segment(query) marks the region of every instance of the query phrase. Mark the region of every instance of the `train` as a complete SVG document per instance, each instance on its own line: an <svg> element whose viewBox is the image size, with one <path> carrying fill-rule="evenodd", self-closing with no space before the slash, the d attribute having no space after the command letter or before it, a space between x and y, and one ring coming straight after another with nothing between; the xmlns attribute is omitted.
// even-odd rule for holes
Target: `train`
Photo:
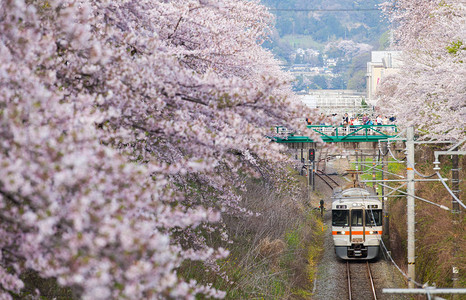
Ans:
<svg viewBox="0 0 466 300"><path fill-rule="evenodd" d="M358 187L353 187L347 189L335 191L332 204L332 234L336 256L344 260L372 260L378 257L380 249L380 242L382 235L382 203L374 193L367 189Z"/></svg>

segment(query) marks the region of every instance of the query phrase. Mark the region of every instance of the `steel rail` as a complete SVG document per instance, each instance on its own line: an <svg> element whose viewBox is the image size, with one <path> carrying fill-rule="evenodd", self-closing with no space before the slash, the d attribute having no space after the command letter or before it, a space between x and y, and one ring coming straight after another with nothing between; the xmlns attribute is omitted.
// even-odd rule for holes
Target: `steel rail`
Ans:
<svg viewBox="0 0 466 300"><path fill-rule="evenodd" d="M351 281L350 270L349 263L350 262L346 261L347 274L348 290L348 294L349 300L352 300L351 283Z"/></svg>
<svg viewBox="0 0 466 300"><path fill-rule="evenodd" d="M316 177L318 177L325 183L326 183L333 191L334 187L332 187L332 185L326 181L323 177L323 176L316 172L314 174L318 176Z"/></svg>
<svg viewBox="0 0 466 300"><path fill-rule="evenodd" d="M371 289L374 300L377 300L376 290L375 287L369 263L366 260L366 263L369 279L371 287Z"/></svg>
<svg viewBox="0 0 466 300"><path fill-rule="evenodd" d="M317 170L317 172L319 172L331 181L336 185L336 187L340 186L336 181L327 174L320 170Z"/></svg>

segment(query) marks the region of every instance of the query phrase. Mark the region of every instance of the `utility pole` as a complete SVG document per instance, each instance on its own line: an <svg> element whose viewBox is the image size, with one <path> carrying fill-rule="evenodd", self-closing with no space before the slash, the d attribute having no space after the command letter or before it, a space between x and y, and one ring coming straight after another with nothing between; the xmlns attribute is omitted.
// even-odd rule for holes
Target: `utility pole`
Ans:
<svg viewBox="0 0 466 300"><path fill-rule="evenodd" d="M388 201L388 197L385 197L385 188L382 184L381 189L381 194L383 202L383 217L384 215L383 222L383 234L387 237L389 238L389 212ZM386 156L382 155L381 165L382 164L381 180L385 180L385 165L384 161L385 157ZM382 150L381 149L381 154L383 154Z"/></svg>
<svg viewBox="0 0 466 300"><path fill-rule="evenodd" d="M355 149L356 159L356 167L355 165L356 171L356 182L360 181L359 180L358 172L359 172L358 156L358 149ZM356 185L355 186L356 188Z"/></svg>
<svg viewBox="0 0 466 300"><path fill-rule="evenodd" d="M451 186L453 194L459 199L460 194L459 183L459 155L452 155L452 184ZM459 268L455 266L452 266L452 274L453 288L459 288ZM459 203L452 196L452 214L461 214ZM459 217L453 215L453 224L457 225ZM455 247L453 255L455 259L458 257L458 251ZM459 297L455 295L451 299L455 300L459 299Z"/></svg>
<svg viewBox="0 0 466 300"><path fill-rule="evenodd" d="M372 166L373 166L372 175L372 179L375 180L376 180L376 175L377 167L376 169L377 152L375 148L374 147L374 152ZM373 183L373 187L374 193L378 194L377 193L377 186L375 182Z"/></svg>
<svg viewBox="0 0 466 300"><path fill-rule="evenodd" d="M408 250L408 280L409 278L408 287L410 288L414 288L415 274L415 207L414 196L415 192L414 171L415 161L414 150L414 129L412 126L407 128L407 139L406 143L407 149L407 214L407 228Z"/></svg>

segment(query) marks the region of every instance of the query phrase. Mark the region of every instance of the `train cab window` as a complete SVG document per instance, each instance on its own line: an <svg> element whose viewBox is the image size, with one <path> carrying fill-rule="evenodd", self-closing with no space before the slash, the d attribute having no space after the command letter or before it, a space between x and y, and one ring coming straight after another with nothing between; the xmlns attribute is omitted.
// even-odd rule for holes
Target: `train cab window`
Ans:
<svg viewBox="0 0 466 300"><path fill-rule="evenodd" d="M366 210L366 225L369 226L381 226L382 224L382 210Z"/></svg>
<svg viewBox="0 0 466 300"><path fill-rule="evenodd" d="M332 226L348 226L349 221L348 214L349 216L349 211L347 210L333 210L332 213Z"/></svg>
<svg viewBox="0 0 466 300"><path fill-rule="evenodd" d="M351 213L351 226L363 226L363 211L361 210L352 210Z"/></svg>

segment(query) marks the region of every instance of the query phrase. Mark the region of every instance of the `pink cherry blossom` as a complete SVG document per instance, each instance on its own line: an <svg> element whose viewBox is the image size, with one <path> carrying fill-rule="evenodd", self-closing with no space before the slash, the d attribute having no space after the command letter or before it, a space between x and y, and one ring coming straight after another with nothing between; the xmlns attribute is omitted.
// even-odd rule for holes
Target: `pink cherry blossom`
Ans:
<svg viewBox="0 0 466 300"><path fill-rule="evenodd" d="M384 3L384 9L395 27L394 34L397 48L403 51L403 65L400 72L383 80L379 94L380 98L379 105L384 109L386 113L396 115L398 124L402 126L416 126L422 138L431 138L443 140L462 140L465 136L466 102L466 69L464 65L466 58L466 26L465 22L466 6L464 1L444 0L433 0L429 1L415 0L402 0Z"/></svg>
<svg viewBox="0 0 466 300"><path fill-rule="evenodd" d="M0 298L10 298L10 292L19 293L24 286L19 276L27 269L36 270L41 277L54 277L60 285L72 287L82 299L130 298L135 299L158 299L167 295L177 298L193 298L198 292L217 299L226 295L221 291L183 278L176 271L184 260L199 260L215 269L216 261L228 255L228 250L211 246L199 232L219 233L226 247L230 242L222 220L225 215L248 216L257 214L244 208L238 191L245 190L243 174L263 176L278 192L286 187L280 182L286 177L288 158L283 148L266 138L273 126L286 124L291 130L300 128L299 118L312 117L313 113L302 107L290 90L290 76L282 72L272 54L260 47L270 31L272 16L256 1L229 0L211 1L143 1L52 0L48 1L0 0L0 208Z"/></svg>

